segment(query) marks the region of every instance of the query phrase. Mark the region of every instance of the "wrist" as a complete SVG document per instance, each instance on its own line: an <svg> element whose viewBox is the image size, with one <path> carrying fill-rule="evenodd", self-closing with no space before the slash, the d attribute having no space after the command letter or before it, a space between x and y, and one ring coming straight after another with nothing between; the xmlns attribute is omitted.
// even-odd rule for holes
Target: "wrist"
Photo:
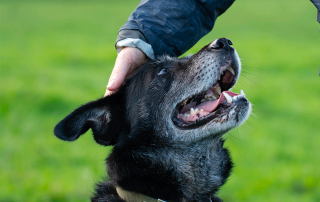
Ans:
<svg viewBox="0 0 320 202"><path fill-rule="evenodd" d="M139 30L121 30L119 33L116 44L116 49L118 53L125 47L129 47L136 48L140 49L147 57L153 60L155 59L154 52L152 47L148 42L147 40Z"/></svg>

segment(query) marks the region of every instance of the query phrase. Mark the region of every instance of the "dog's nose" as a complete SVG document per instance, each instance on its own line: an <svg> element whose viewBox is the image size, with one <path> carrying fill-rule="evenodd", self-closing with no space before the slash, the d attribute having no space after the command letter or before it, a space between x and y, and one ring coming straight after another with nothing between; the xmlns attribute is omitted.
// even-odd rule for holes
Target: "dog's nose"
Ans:
<svg viewBox="0 0 320 202"><path fill-rule="evenodd" d="M220 38L218 39L217 39L210 44L210 47L213 49L218 49L216 50L223 49L228 50L230 49L230 45L233 45L233 43L231 42L232 41L226 38Z"/></svg>

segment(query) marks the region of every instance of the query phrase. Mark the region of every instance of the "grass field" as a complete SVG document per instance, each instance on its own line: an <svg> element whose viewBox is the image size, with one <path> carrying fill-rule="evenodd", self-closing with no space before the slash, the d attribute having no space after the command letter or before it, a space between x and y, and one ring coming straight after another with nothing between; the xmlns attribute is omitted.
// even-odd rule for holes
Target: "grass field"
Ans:
<svg viewBox="0 0 320 202"><path fill-rule="evenodd" d="M75 1L9 1L0 1L0 185L0 201L88 201L93 191L93 184L106 175L104 161L111 148L98 146L89 132L77 141L70 143L64 142L55 138L52 131L56 123L72 110L82 104L102 96L116 57L114 45L118 30L124 23L139 1L135 0ZM239 82L233 90L238 93L242 88L253 105L253 115L245 125L226 135L226 146L230 149L235 165L234 171L227 183L219 192L219 196L226 201L266 202L275 201L292 201L315 202L320 200L320 79L319 75L320 57L320 46L319 25L316 21L316 10L309 0L271 0L267 1L243 0L237 2L222 16L217 20L214 30L195 45L188 53L194 53L207 43L219 37L229 37L243 60L243 71Z"/></svg>

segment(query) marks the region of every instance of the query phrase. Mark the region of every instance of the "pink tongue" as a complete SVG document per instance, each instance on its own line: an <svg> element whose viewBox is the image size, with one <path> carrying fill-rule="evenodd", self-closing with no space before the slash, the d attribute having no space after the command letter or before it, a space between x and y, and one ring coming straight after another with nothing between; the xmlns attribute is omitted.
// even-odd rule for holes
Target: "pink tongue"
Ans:
<svg viewBox="0 0 320 202"><path fill-rule="evenodd" d="M216 109L218 105L226 100L226 99L222 92L219 98L219 99L214 100L205 102L199 105L195 106L195 103L191 103L187 106L184 107L178 115L177 118L187 122L193 122L200 118L205 116L209 114ZM230 91L224 91L224 93L226 93L232 97L239 95ZM190 109L191 107L195 109L194 110L198 109L197 113L195 115L191 115L190 113ZM184 115L185 114L190 114L189 117ZM203 109L203 111L200 110Z"/></svg>

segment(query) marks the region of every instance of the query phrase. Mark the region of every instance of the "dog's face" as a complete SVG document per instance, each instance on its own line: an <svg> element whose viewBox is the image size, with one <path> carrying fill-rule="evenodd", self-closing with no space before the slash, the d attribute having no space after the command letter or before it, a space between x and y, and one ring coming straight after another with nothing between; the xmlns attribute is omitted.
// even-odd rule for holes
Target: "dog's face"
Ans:
<svg viewBox="0 0 320 202"><path fill-rule="evenodd" d="M228 91L236 83L240 73L241 67L239 58L235 50L230 45L228 39L221 39L217 40L206 46L196 54L189 58L178 59L164 58L159 61L153 62L143 67L131 81L126 94L134 97L127 97L127 107L126 111L129 112L129 120L137 120L136 116L148 122L147 125L153 126L155 130L166 131L162 134L177 139L187 141L194 141L211 135L218 136L243 123L250 113L251 108L249 102L244 95L239 95L235 93ZM144 85L137 85L142 82Z"/></svg>
<svg viewBox="0 0 320 202"><path fill-rule="evenodd" d="M107 145L119 143L119 136L133 136L145 133L149 133L143 138L153 138L152 134L171 141L195 141L209 137L219 137L228 131L244 122L250 114L251 105L243 93L239 95L228 90L235 85L240 74L241 64L238 56L229 39L221 38L207 45L196 54L190 57L181 59L165 57L156 61L152 61L141 68L121 89L118 93L87 104L74 111L56 126L55 133L59 138L66 140L74 140L90 128L92 128L95 139L98 143Z"/></svg>

